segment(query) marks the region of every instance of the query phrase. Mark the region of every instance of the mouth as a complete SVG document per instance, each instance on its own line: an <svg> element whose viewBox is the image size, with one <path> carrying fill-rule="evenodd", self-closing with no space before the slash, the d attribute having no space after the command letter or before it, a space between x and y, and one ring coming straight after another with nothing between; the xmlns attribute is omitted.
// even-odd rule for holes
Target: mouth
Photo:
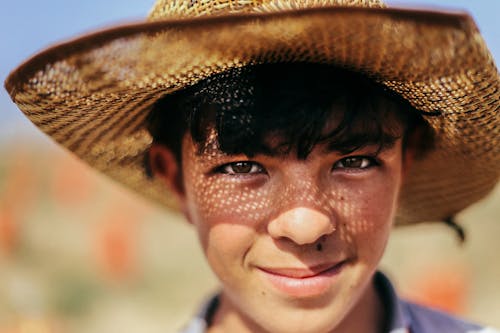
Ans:
<svg viewBox="0 0 500 333"><path fill-rule="evenodd" d="M277 291L291 297L300 298L319 296L328 291L336 282L340 273L346 265L346 260L338 262L318 265L304 268L288 267L278 268L258 267L258 271L260 272L266 282L270 284Z"/></svg>

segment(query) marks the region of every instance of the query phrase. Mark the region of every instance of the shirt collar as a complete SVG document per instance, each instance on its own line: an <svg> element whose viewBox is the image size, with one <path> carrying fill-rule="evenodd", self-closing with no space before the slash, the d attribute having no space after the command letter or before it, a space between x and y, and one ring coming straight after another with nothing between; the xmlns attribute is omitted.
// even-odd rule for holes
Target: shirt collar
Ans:
<svg viewBox="0 0 500 333"><path fill-rule="evenodd" d="M392 333L408 333L410 325L410 318L405 308L405 304L397 295L393 286L387 277L382 272L377 272L374 277L374 281L375 287L381 298L387 313L387 330L383 330Z"/></svg>

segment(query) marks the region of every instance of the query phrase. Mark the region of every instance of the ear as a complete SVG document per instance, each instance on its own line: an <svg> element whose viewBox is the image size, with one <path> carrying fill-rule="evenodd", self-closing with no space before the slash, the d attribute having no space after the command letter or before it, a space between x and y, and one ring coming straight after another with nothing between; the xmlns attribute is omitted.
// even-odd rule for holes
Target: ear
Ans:
<svg viewBox="0 0 500 333"><path fill-rule="evenodd" d="M168 148L160 144L153 144L150 148L148 153L149 163L152 172L155 178L161 179L167 187L175 196L179 204L182 204L184 197L184 188L182 178L182 171L173 152Z"/></svg>
<svg viewBox="0 0 500 333"><path fill-rule="evenodd" d="M406 142L402 152L403 154L402 163L402 167L403 177L405 177L409 172L414 162L418 157L417 155L419 150L420 143L422 139L422 132L419 128L415 128L409 135L406 139Z"/></svg>
<svg viewBox="0 0 500 333"><path fill-rule="evenodd" d="M415 150L415 146L411 145L409 145L403 150L402 169L402 174L404 179L408 173L412 166L415 159L416 152Z"/></svg>

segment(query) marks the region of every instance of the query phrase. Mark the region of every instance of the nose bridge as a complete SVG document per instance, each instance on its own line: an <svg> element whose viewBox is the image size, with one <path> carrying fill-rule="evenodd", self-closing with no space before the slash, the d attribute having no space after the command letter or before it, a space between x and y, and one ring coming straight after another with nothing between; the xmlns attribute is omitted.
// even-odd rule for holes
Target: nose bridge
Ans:
<svg viewBox="0 0 500 333"><path fill-rule="evenodd" d="M278 207L282 210L290 209L295 206L304 206L318 209L320 210L325 207L326 199L327 201L326 195L322 189L319 181L310 176L308 177L303 174L292 174L287 177L287 181L282 186L280 195L277 196L278 200L275 207Z"/></svg>
<svg viewBox="0 0 500 333"><path fill-rule="evenodd" d="M303 164L297 164L296 167L290 166L287 173L283 177L278 192L275 196L274 208L273 210L275 214L270 220L267 227L270 235L275 239L284 238L290 239L297 244L301 245L313 243L317 241L323 236L330 234L335 230L335 224L333 213L327 207L327 196L316 174Z"/></svg>

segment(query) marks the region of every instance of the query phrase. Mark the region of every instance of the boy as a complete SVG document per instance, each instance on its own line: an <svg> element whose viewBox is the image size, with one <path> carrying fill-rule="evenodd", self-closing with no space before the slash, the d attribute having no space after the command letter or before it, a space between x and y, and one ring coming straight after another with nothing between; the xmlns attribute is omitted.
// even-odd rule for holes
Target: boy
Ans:
<svg viewBox="0 0 500 333"><path fill-rule="evenodd" d="M317 9L312 2L270 2L172 3L159 0L151 15L152 20L172 18L98 33L48 50L24 65L8 79L7 87L14 99L36 124L91 164L141 192L172 205L172 199L196 229L207 260L222 284L220 292L188 326L184 332L487 332L480 327L398 299L387 279L376 270L393 224L446 219L487 193L498 180L498 73L468 17L421 12L330 6ZM178 19L195 14L215 16L207 19ZM268 14L240 15L236 12L272 11ZM357 5L380 6L376 1Z"/></svg>
<svg viewBox="0 0 500 333"><path fill-rule="evenodd" d="M228 332L330 332L385 332L395 327L385 319L388 311L380 298L390 297L371 282L391 228L401 183L417 148L411 141L415 141L417 114L407 103L390 95L361 76L328 66L298 63L262 65L233 70L214 76L176 94L167 96L153 107L150 122L154 143L149 153L152 172L174 190L184 214L198 231L201 243L211 267L224 284L213 317L208 319L215 331ZM176 135L167 131L165 125L178 124ZM379 276L380 289L387 283Z"/></svg>

